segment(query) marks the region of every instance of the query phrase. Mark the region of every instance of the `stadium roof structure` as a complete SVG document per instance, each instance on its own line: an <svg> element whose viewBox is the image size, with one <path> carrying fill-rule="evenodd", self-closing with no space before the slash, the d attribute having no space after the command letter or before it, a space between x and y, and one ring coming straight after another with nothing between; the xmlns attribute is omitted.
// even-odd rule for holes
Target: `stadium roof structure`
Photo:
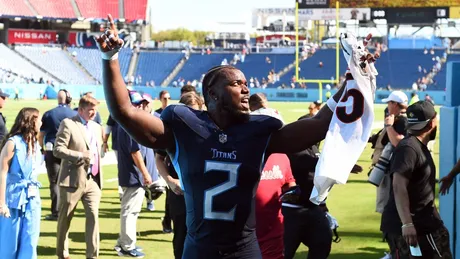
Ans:
<svg viewBox="0 0 460 259"><path fill-rule="evenodd" d="M109 0L105 1L93 0L31 0L27 1L5 0L0 0L0 17L19 20L24 19L54 20L77 21L95 21L103 20L110 13L117 21L129 23L145 23L147 12L147 8L148 0Z"/></svg>

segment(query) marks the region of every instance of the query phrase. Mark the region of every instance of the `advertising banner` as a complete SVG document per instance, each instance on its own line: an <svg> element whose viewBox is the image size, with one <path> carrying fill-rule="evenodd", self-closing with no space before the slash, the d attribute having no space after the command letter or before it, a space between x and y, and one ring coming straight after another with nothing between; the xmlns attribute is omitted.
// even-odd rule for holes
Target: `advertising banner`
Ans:
<svg viewBox="0 0 460 259"><path fill-rule="evenodd" d="M57 35L56 31L40 30L13 29L9 29L8 32L8 44L17 43L23 43L42 44L55 43L57 39Z"/></svg>

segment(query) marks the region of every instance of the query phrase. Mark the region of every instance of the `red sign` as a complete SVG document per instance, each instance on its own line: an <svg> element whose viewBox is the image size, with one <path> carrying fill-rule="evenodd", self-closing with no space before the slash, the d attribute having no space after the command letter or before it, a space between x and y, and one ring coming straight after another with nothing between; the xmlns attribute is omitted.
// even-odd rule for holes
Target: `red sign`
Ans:
<svg viewBox="0 0 460 259"><path fill-rule="evenodd" d="M23 43L42 44L55 43L57 38L57 34L55 31L37 30L14 29L9 29L8 32L8 42L9 44L16 43Z"/></svg>

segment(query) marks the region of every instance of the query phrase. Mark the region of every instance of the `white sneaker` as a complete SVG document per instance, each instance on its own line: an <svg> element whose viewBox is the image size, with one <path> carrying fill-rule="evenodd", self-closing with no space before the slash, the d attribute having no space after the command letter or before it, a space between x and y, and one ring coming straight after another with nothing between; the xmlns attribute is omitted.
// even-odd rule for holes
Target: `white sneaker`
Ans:
<svg viewBox="0 0 460 259"><path fill-rule="evenodd" d="M150 211L155 211L155 207L153 201L149 202L147 202L147 210Z"/></svg>

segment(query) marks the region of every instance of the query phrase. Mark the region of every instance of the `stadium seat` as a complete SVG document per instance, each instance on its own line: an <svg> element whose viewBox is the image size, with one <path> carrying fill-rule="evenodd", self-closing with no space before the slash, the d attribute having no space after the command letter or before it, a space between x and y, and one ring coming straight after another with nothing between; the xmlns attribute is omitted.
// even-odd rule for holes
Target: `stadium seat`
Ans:
<svg viewBox="0 0 460 259"><path fill-rule="evenodd" d="M34 12L25 4L25 1L9 0L2 0L0 6L0 14L4 15L25 16L35 16Z"/></svg>
<svg viewBox="0 0 460 259"><path fill-rule="evenodd" d="M86 74L82 71L73 63L69 54L64 51L59 47L47 47L25 46L17 46L16 50L27 57L33 62L63 81L68 84L95 84L95 80L92 79Z"/></svg>
<svg viewBox="0 0 460 259"><path fill-rule="evenodd" d="M94 0L76 0L77 5L83 17L88 18L103 18L107 17L107 14L111 14L115 18L119 18L119 0L108 0L104 1ZM136 1L134 0L128 0L131 1Z"/></svg>
<svg viewBox="0 0 460 259"><path fill-rule="evenodd" d="M443 64L441 69L436 75L434 78L434 84L430 85L428 85L427 90L440 90L444 91L446 87L447 66L447 62L449 62L454 61L459 62L460 60L460 54L451 54L447 56L447 61Z"/></svg>
<svg viewBox="0 0 460 259"><path fill-rule="evenodd" d="M236 67L243 71L248 81L252 77L256 78L260 81L263 78L267 79L267 77L270 71L273 70L277 73L279 72L290 64L294 62L295 56L292 54L249 54L251 55L246 55L244 63L240 62L236 63ZM268 56L270 63L265 60Z"/></svg>
<svg viewBox="0 0 460 259"><path fill-rule="evenodd" d="M84 68L95 78L100 82L102 82L102 65L100 55L100 51L97 49L80 48L74 47L69 47L68 51L76 56L77 59ZM124 77L127 75L132 54L132 50L128 48L124 48L119 52L119 57L121 69L122 76Z"/></svg>
<svg viewBox="0 0 460 259"><path fill-rule="evenodd" d="M212 67L220 65L225 58L229 61L233 58L233 54L223 54L218 53L214 54L208 55L195 54L191 54L189 58L174 80L176 81L181 78L185 79L187 81L200 80L202 75L206 73Z"/></svg>
<svg viewBox="0 0 460 259"><path fill-rule="evenodd" d="M124 3L125 19L130 20L138 20L142 19L144 20L146 19L147 5L147 0L125 0Z"/></svg>
<svg viewBox="0 0 460 259"><path fill-rule="evenodd" d="M0 44L0 67L7 70L11 70L11 72L21 75L27 78L32 78L38 81L41 76L45 81L49 80L53 81L57 80L52 76L44 72L29 62L7 46L3 44Z"/></svg>
<svg viewBox="0 0 460 259"><path fill-rule="evenodd" d="M69 1L55 0L51 1L47 0L28 0L33 7L38 13L40 15L45 17L64 18L76 18L76 15ZM15 2L21 2L20 0Z"/></svg>
<svg viewBox="0 0 460 259"><path fill-rule="evenodd" d="M184 55L183 53L165 53L151 52L141 51L139 54L138 62L136 71L134 75L136 76L141 75L143 83L145 82L153 80L156 85L160 85L173 70L177 65Z"/></svg>

